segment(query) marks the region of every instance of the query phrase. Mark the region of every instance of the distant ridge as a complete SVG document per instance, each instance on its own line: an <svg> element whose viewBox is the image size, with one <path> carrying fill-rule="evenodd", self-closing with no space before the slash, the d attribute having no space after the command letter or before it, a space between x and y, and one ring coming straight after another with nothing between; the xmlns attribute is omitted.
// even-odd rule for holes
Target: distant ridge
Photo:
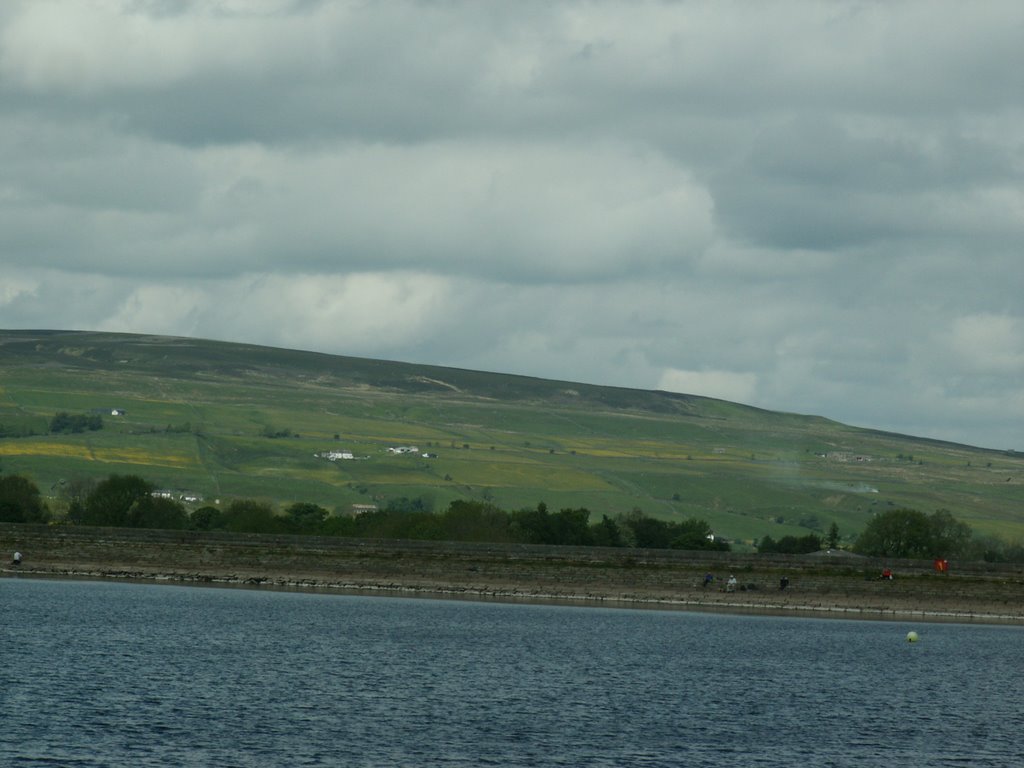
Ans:
<svg viewBox="0 0 1024 768"><path fill-rule="evenodd" d="M409 394L453 390L467 396L503 400L530 400L555 403L592 403L614 408L698 414L700 402L715 402L713 398L656 390L645 390L538 378L527 376L348 356L259 345L182 337L103 332L46 330L0 331L0 345L22 359L50 363L59 361L66 366L109 370L126 365L171 377L186 378L205 372L237 376L270 372L303 378L324 377L345 386L365 386Z"/></svg>

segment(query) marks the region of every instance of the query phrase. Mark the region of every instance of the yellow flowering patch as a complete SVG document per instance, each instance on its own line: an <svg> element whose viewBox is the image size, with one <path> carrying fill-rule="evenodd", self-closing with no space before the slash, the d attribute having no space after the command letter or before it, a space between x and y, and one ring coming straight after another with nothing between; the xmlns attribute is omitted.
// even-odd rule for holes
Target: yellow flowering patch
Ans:
<svg viewBox="0 0 1024 768"><path fill-rule="evenodd" d="M194 457L180 454L153 453L131 448L100 447L92 448L83 444L18 440L0 442L0 456L40 456L89 460L107 463L116 463L179 467L190 466L196 463Z"/></svg>
<svg viewBox="0 0 1024 768"><path fill-rule="evenodd" d="M179 467L190 466L196 463L194 457L180 454L168 454L164 453L154 454L139 450L114 448L98 448L91 451L95 460L104 462Z"/></svg>
<svg viewBox="0 0 1024 768"><path fill-rule="evenodd" d="M14 455L47 456L65 458L79 458L88 459L92 458L92 452L85 445L23 440L0 442L0 455L16 456Z"/></svg>

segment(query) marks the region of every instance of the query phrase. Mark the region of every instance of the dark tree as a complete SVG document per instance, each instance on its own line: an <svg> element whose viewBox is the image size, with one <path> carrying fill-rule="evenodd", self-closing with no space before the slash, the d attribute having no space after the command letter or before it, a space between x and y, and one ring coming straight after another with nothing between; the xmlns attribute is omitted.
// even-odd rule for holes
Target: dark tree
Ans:
<svg viewBox="0 0 1024 768"><path fill-rule="evenodd" d="M141 477L130 475L112 475L105 480L99 482L86 499L81 519L82 524L101 526L127 526L132 524L133 507L143 500L149 498L154 489L152 485Z"/></svg>
<svg viewBox="0 0 1024 768"><path fill-rule="evenodd" d="M352 535L368 538L434 540L442 539L439 531L441 524L439 516L422 512L398 512L386 509L359 515L353 520Z"/></svg>
<svg viewBox="0 0 1024 768"><path fill-rule="evenodd" d="M259 533L279 533L283 527L270 504L253 500L237 500L232 502L224 512L224 528L229 531L236 532Z"/></svg>
<svg viewBox="0 0 1024 768"><path fill-rule="evenodd" d="M155 497L148 495L135 502L128 515L128 526L140 528L177 530L186 528L188 521L188 515L183 505L171 499Z"/></svg>
<svg viewBox="0 0 1024 768"><path fill-rule="evenodd" d="M299 502L291 505L285 510L284 523L286 530L291 533L311 535L322 533L323 524L329 513L327 509L315 504L306 502Z"/></svg>
<svg viewBox="0 0 1024 768"><path fill-rule="evenodd" d="M438 521L437 537L441 539L455 541L499 542L508 542L513 540L509 515L498 507L485 501L469 500L455 500L450 503L448 509L437 517Z"/></svg>
<svg viewBox="0 0 1024 768"><path fill-rule="evenodd" d="M591 526L591 538L593 546L616 547L623 547L622 535L617 523L606 515L602 515L601 521Z"/></svg>
<svg viewBox="0 0 1024 768"><path fill-rule="evenodd" d="M969 559L991 562L1011 562L1020 563L1024 562L1024 545L1020 542L1011 543L996 537L987 536L973 538L967 553Z"/></svg>
<svg viewBox="0 0 1024 768"><path fill-rule="evenodd" d="M959 554L967 549L971 536L970 527L954 518L948 511L942 510L935 513L930 517L919 511L910 509L897 509L877 515L870 521L856 542L855 551L865 555L918 558L946 557Z"/></svg>
<svg viewBox="0 0 1024 768"><path fill-rule="evenodd" d="M706 550L727 551L731 548L728 543L714 537L710 526L704 519L692 518L676 522L670 522L646 516L639 510L634 510L618 519L620 529L623 533L623 540L627 545L642 548L667 548L693 550Z"/></svg>
<svg viewBox="0 0 1024 768"><path fill-rule="evenodd" d="M386 509L393 512L432 512L434 507L432 499L420 496L415 498L401 497L389 500Z"/></svg>
<svg viewBox="0 0 1024 768"><path fill-rule="evenodd" d="M75 477L63 482L62 480L60 488L62 497L66 499L69 503L76 501L84 505L87 498L95 489L98 483L97 479L90 477Z"/></svg>
<svg viewBox="0 0 1024 768"><path fill-rule="evenodd" d="M896 509L876 515L869 522L855 543L855 551L862 554L876 556L907 557L927 557L930 553L930 530L926 514L919 511L910 509Z"/></svg>
<svg viewBox="0 0 1024 768"><path fill-rule="evenodd" d="M969 548L972 536L972 529L967 524L955 519L948 510L937 510L929 518L932 540L932 554L936 557L955 557L963 555Z"/></svg>
<svg viewBox="0 0 1024 768"><path fill-rule="evenodd" d="M47 521L49 517L48 509L41 499L38 487L29 479L19 475L9 475L0 477L0 521L4 522L27 523L42 523Z"/></svg>
<svg viewBox="0 0 1024 768"><path fill-rule="evenodd" d="M771 536L765 536L757 545L758 551L762 553L805 554L816 552L822 549L822 539L813 533L803 537L786 536L777 541L773 540Z"/></svg>
<svg viewBox="0 0 1024 768"><path fill-rule="evenodd" d="M675 549L694 550L721 549L722 543L715 540L711 527L704 519L690 518L681 522L670 525L672 538L671 547Z"/></svg>
<svg viewBox="0 0 1024 768"><path fill-rule="evenodd" d="M86 509L85 505L89 495L96 489L97 481L93 478L76 477L61 483L60 490L61 495L68 503L66 518L69 523L76 524L85 524Z"/></svg>
<svg viewBox="0 0 1024 768"><path fill-rule="evenodd" d="M516 539L525 543L540 544L550 544L553 537L551 525L551 518L547 506L544 502L540 502L535 509L523 509L511 514L511 525Z"/></svg>
<svg viewBox="0 0 1024 768"><path fill-rule="evenodd" d="M189 529L204 531L216 530L224 528L226 522L223 514L220 509L212 506L205 506L194 510L190 516L188 525Z"/></svg>
<svg viewBox="0 0 1024 768"><path fill-rule="evenodd" d="M662 520L649 517L635 509L621 521L622 527L628 528L631 532L634 545L638 548L670 548L672 543L672 532L668 523Z"/></svg>
<svg viewBox="0 0 1024 768"><path fill-rule="evenodd" d="M550 535L550 544L574 546L583 546L592 544L592 539L589 524L590 511L585 508L563 509L551 516L549 527Z"/></svg>

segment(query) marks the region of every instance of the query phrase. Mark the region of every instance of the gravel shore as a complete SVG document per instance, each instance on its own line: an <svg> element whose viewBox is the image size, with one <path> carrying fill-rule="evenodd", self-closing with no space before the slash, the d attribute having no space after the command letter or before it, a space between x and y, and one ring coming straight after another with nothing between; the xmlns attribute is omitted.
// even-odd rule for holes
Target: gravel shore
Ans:
<svg viewBox="0 0 1024 768"><path fill-rule="evenodd" d="M0 527L0 551L21 551L25 557L21 566L3 565L2 576L17 578L115 579L160 583L298 590L313 592L535 602L846 618L993 623L1024 625L1024 567L956 563L949 574L936 574L925 561L869 561L837 552L830 556L777 557L660 551L500 545L370 541L299 537L126 531L114 529L68 529L7 525ZM883 567L892 567L896 577L890 581L877 578ZM737 577L735 590L725 588L729 575ZM709 586L703 586L706 572L715 577ZM785 589L779 588L783 577L789 581Z"/></svg>

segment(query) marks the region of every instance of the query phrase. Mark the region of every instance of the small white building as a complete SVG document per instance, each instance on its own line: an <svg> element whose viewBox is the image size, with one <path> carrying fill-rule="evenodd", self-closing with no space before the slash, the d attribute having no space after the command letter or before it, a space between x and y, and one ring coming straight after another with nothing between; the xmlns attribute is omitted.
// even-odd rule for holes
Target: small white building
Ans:
<svg viewBox="0 0 1024 768"><path fill-rule="evenodd" d="M315 454L315 457L322 458L332 462L340 460L354 460L355 458L354 454L349 451L327 451Z"/></svg>
<svg viewBox="0 0 1024 768"><path fill-rule="evenodd" d="M159 489L151 492L151 496L155 498L174 500L190 504L202 502L205 498L200 494L192 491L182 490Z"/></svg>

